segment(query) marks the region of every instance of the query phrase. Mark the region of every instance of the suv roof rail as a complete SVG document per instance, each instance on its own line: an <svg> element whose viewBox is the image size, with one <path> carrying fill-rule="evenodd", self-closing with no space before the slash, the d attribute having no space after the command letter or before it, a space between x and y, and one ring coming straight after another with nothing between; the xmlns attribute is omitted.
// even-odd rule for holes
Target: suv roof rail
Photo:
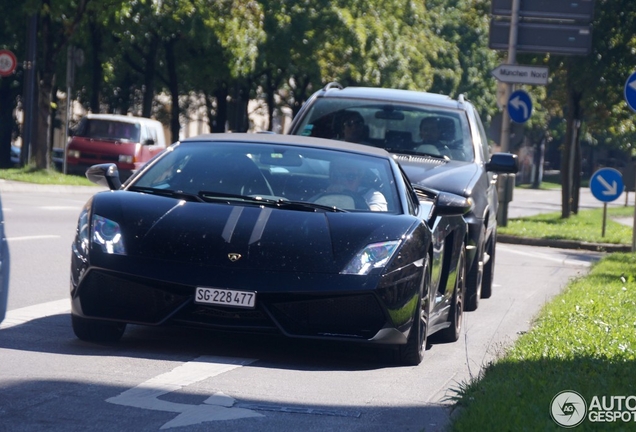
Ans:
<svg viewBox="0 0 636 432"><path fill-rule="evenodd" d="M343 89L343 87L340 83L336 82L330 82L325 86L323 90L328 90L332 88Z"/></svg>
<svg viewBox="0 0 636 432"><path fill-rule="evenodd" d="M461 104L465 103L465 95L463 93L458 96L458 102Z"/></svg>

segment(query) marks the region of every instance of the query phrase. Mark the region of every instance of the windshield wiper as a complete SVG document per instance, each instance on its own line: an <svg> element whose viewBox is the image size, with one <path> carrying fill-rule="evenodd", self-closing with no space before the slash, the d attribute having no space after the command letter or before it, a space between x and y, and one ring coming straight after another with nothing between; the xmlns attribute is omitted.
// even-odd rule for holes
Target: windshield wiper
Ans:
<svg viewBox="0 0 636 432"><path fill-rule="evenodd" d="M131 186L126 190L132 191L152 194L175 198L193 202L205 202L202 198L196 195L179 191L175 191L167 189L162 189L147 187Z"/></svg>
<svg viewBox="0 0 636 432"><path fill-rule="evenodd" d="M385 150L391 153L396 153L417 156L428 156L441 159L450 160L447 155L435 154L426 152L411 150L400 149L394 148L385 148Z"/></svg>
<svg viewBox="0 0 636 432"><path fill-rule="evenodd" d="M208 202L224 202L239 201L253 204L264 205L283 209L294 210L313 211L320 210L332 212L345 212L347 211L336 207L301 201L291 201L284 198L275 199L258 196L259 195L251 196L210 191L199 191L198 196Z"/></svg>

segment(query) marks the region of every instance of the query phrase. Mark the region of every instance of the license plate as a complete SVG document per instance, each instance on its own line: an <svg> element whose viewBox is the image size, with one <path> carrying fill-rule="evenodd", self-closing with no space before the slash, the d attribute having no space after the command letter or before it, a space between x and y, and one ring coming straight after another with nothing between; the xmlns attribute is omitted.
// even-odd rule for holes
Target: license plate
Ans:
<svg viewBox="0 0 636 432"><path fill-rule="evenodd" d="M195 303L206 304L212 304L237 307L246 308L255 308L256 292L211 288L197 287L195 293Z"/></svg>

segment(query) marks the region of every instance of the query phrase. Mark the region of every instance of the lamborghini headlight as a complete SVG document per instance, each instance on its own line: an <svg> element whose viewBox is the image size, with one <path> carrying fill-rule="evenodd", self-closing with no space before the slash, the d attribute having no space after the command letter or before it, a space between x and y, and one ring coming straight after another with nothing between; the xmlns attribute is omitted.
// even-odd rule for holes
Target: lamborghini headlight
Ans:
<svg viewBox="0 0 636 432"><path fill-rule="evenodd" d="M118 223L104 217L97 215L93 215L92 220L92 239L93 243L101 248L103 252L110 254L126 255L126 250L120 227Z"/></svg>
<svg viewBox="0 0 636 432"><path fill-rule="evenodd" d="M397 249L400 241L388 241L368 245L359 252L353 258L342 271L341 274L367 275L372 269L384 267L389 261Z"/></svg>

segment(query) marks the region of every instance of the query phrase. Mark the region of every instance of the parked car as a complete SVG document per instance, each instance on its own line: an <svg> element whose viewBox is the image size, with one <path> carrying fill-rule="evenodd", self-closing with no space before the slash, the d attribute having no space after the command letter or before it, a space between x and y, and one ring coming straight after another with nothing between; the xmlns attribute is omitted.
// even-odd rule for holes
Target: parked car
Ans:
<svg viewBox="0 0 636 432"><path fill-rule="evenodd" d="M87 168L94 164L107 163L111 162L116 164L122 177L126 178L136 171L148 161L166 148L166 143L163 126L160 122L146 118L109 114L89 114L82 118L77 128L71 132L71 138L67 146L67 173L84 175Z"/></svg>
<svg viewBox="0 0 636 432"><path fill-rule="evenodd" d="M462 96L455 100L447 96L423 92L380 88L343 87L336 83L331 83L311 96L295 117L290 127L290 134L319 137L337 140L352 140L389 151L404 169L413 184L450 192L471 199L474 205L465 218L469 226L469 239L467 247L467 310L476 310L480 299L491 297L495 261L498 201L496 183L497 173L515 173L518 169L515 155L505 153L491 154L484 127L474 106Z"/></svg>
<svg viewBox="0 0 636 432"><path fill-rule="evenodd" d="M462 215L471 208L470 201L454 194L413 187L389 153L381 149L314 138L285 136L280 134L206 134L174 144L121 185L116 164L101 164L88 169L87 178L111 189L95 194L81 211L72 248L71 287L73 330L78 338L89 341L116 341L122 336L128 323L156 326L170 324L205 327L223 330L274 333L296 338L348 341L392 347L400 364L420 364L428 335L435 333L443 340L457 341L462 327L465 277L465 247L467 227ZM367 197L378 198L382 194L384 207L372 210Z"/></svg>

